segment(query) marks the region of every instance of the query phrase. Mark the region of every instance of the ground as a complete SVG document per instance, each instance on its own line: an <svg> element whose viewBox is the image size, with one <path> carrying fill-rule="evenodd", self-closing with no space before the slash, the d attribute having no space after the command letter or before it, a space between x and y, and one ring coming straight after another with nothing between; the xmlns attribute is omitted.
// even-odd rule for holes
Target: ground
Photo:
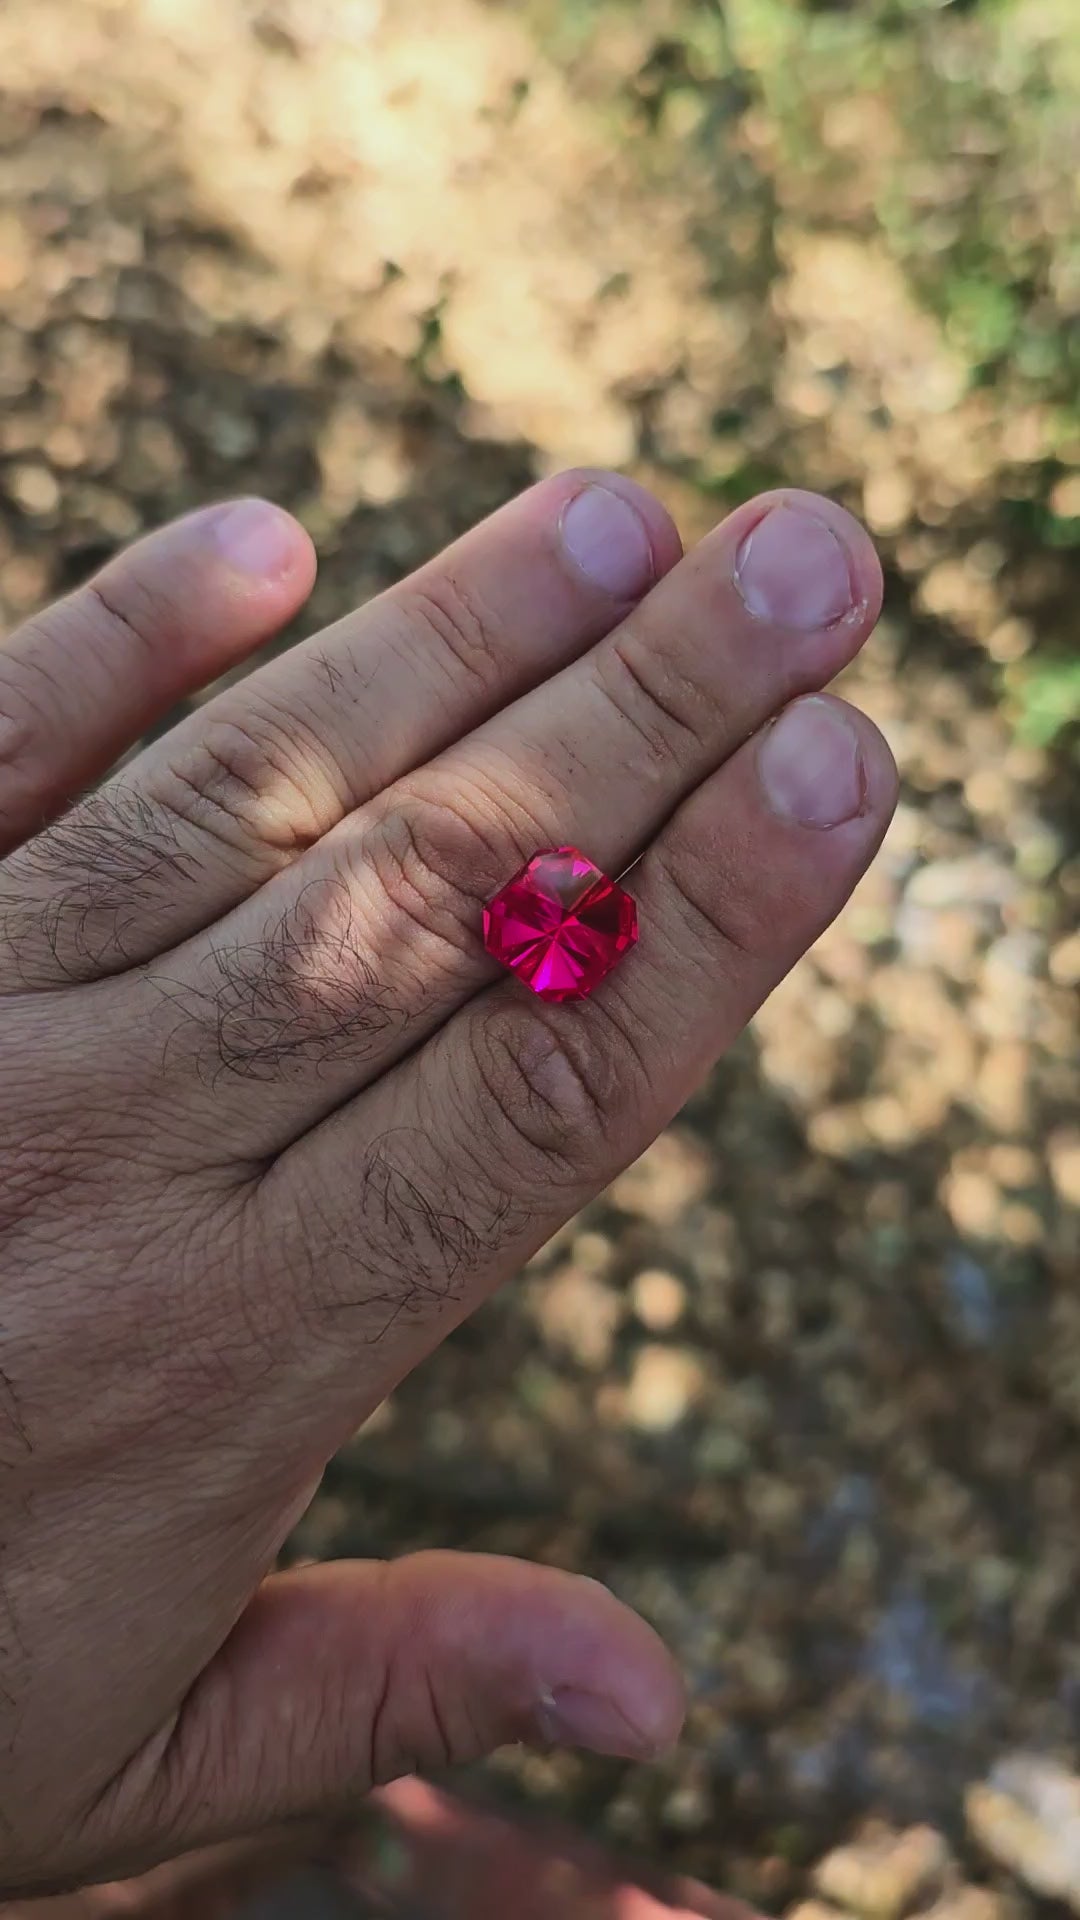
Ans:
<svg viewBox="0 0 1080 1920"><path fill-rule="evenodd" d="M1076 1524L1080 1366L1075 1008L1080 969L1075 794L1077 549L1080 544L1080 34L1070 0L873 0L875 4L581 0L5 0L0 43L0 615L15 621L142 529L223 492L262 491L297 511L316 537L322 570L305 629L365 599L538 475L573 460L622 464L666 499L689 541L758 486L787 482L829 490L869 521L887 563L887 613L844 690L884 726L904 775L897 825L853 902L663 1139L401 1389L333 1465L293 1551L391 1553L427 1542L522 1553L598 1574L657 1623L687 1668L692 1712L679 1752L652 1769L513 1753L486 1770L485 1784L776 1909L804 1892L809 1867L867 1812L933 1823L981 1875L989 1859L964 1821L964 1791L1018 1747L1070 1759L1080 1738L1080 1531Z"/></svg>

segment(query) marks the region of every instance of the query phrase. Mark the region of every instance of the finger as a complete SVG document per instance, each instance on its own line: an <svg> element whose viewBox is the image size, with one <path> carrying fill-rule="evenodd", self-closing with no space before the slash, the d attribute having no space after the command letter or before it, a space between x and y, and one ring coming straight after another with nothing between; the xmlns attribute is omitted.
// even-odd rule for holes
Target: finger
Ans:
<svg viewBox="0 0 1080 1920"><path fill-rule="evenodd" d="M367 1834L343 1841L336 1864L361 1897L377 1902L388 1894L428 1920L532 1920L755 1920L751 1910L729 1896L716 1895L697 1883L647 1866L642 1860L625 1860L563 1823L507 1815L492 1807L471 1804L420 1779L406 1777L373 1796L398 1845L389 1854L397 1873L391 1889L380 1872L379 1851Z"/></svg>
<svg viewBox="0 0 1080 1920"><path fill-rule="evenodd" d="M269 1832L185 1854L134 1878L103 1883L72 1893L0 1905L0 1920L252 1920L254 1896L290 1882L296 1869L332 1860L347 1842L326 1822L298 1822ZM305 1920L319 1920L318 1915L305 1913Z"/></svg>
<svg viewBox="0 0 1080 1920"><path fill-rule="evenodd" d="M784 493L742 508L681 564L596 648L445 753L434 766L404 782L215 929L212 937L149 976L173 1009L175 1069L189 1080L192 1046L200 1078L213 1084L215 1118L239 1152L274 1153L424 1039L495 972L480 942L481 906L538 849L572 842L613 875L625 870L683 798L794 692L823 686L857 651L879 611L881 572L867 535L843 510L815 497ZM805 624L780 626L765 608Z"/></svg>
<svg viewBox="0 0 1080 1920"><path fill-rule="evenodd" d="M312 544L299 525L279 509L261 501L244 499L196 513L143 540L110 562L92 581L21 627L0 650L0 854L41 828L175 702L245 656L296 612L311 590L315 566Z"/></svg>
<svg viewBox="0 0 1080 1920"><path fill-rule="evenodd" d="M590 999L551 1006L507 981L476 997L423 1049L281 1156L260 1185L253 1215L253 1255L268 1298L280 1309L282 1339L301 1343L324 1372L318 1406L326 1419L364 1417L427 1350L655 1137L786 971L836 913L874 853L896 802L896 772L887 746L868 720L827 695L790 705L774 726L743 746L676 814L632 875L640 922L640 941ZM301 1368L308 1396L313 1376Z"/></svg>
<svg viewBox="0 0 1080 1920"><path fill-rule="evenodd" d="M620 476L579 471L548 480L514 501L416 574L334 628L321 633L200 709L13 865L3 881L9 931L22 979L36 985L113 972L165 950L243 899L357 806L599 638L679 555L679 539L666 513L644 490ZM97 863L86 854L103 838L109 857Z"/></svg>
<svg viewBox="0 0 1080 1920"><path fill-rule="evenodd" d="M172 1726L129 1763L78 1829L76 1866L130 1872L158 1858L280 1821L352 1805L373 1786L404 1773L473 1760L512 1740L567 1744L642 1759L673 1743L685 1710L682 1686L672 1660L650 1628L592 1580L507 1560L431 1552L390 1563L341 1563L268 1579L219 1653L186 1697Z"/></svg>

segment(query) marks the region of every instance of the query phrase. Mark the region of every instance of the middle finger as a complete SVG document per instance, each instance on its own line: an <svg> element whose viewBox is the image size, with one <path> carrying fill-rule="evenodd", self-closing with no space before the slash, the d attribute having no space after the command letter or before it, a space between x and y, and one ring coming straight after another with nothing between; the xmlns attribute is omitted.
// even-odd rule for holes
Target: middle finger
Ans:
<svg viewBox="0 0 1080 1920"><path fill-rule="evenodd" d="M571 841L613 876L626 870L680 801L790 698L823 687L857 651L876 620L882 591L879 565L867 534L842 509L818 497L786 489L741 507L666 577L611 635L578 660L353 816L219 926L146 976L175 1010L173 1061L194 1063L213 1088L212 1125L223 1130L229 1157L275 1153L415 1047L493 975L481 938L481 905L537 850Z"/></svg>

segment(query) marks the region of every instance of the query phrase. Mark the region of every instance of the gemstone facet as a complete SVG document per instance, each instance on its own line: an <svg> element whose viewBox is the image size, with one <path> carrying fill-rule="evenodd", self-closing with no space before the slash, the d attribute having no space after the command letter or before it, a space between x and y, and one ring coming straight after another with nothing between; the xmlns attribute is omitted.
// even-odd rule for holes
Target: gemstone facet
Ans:
<svg viewBox="0 0 1080 1920"><path fill-rule="evenodd" d="M534 992L548 1001L562 1001L585 997L595 989L638 938L637 911L634 900L575 847L565 846L538 853L484 908L484 939L486 950Z"/></svg>

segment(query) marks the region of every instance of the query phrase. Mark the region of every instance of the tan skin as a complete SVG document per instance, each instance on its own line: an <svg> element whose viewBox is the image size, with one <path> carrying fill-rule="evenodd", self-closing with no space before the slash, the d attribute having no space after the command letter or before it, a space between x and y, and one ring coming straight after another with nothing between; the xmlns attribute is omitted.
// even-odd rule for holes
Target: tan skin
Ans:
<svg viewBox="0 0 1080 1920"><path fill-rule="evenodd" d="M339 1920L351 1894L360 1901L356 1913L408 1916L408 1920L558 1920L755 1920L751 1908L679 1875L619 1856L569 1828L546 1820L513 1817L451 1795L411 1776L380 1790L366 1802L367 1815L330 1822L294 1823L254 1838L195 1851L137 1877L43 1899L33 1897L0 1907L4 1920L241 1920L257 1920L260 1894L273 1896L272 1912L300 1920Z"/></svg>
<svg viewBox="0 0 1080 1920"><path fill-rule="evenodd" d="M135 1872L184 1850L352 1804L374 1784L531 1737L644 1759L677 1738L683 1711L679 1674L653 1632L597 1585L544 1567L448 1552L271 1574L274 1558L333 1451L419 1360L655 1136L782 976L836 913L875 852L896 800L896 770L876 729L839 700L814 698L872 631L880 601L880 571L865 533L834 504L790 491L748 502L686 558L664 509L625 478L577 471L542 482L392 591L218 695L81 801L61 809L178 697L237 663L304 603L315 571L310 542L273 507L206 510L142 542L0 649L0 1457L3 1463L0 1571L0 1887L9 1894ZM536 849L569 841L628 882L639 902L641 941L589 1001L546 1006L492 966L480 942L481 903Z"/></svg>

